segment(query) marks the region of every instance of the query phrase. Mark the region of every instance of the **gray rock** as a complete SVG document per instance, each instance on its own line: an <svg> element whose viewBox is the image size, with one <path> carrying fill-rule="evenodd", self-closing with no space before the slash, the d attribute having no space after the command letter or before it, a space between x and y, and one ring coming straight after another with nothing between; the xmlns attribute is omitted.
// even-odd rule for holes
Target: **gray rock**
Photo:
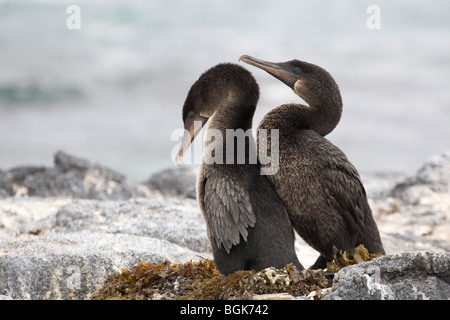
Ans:
<svg viewBox="0 0 450 320"><path fill-rule="evenodd" d="M0 175L0 188L3 198L6 194L12 196L66 197L96 199L128 199L134 197L147 197L153 195L145 185L136 182L115 171L59 151L54 155L54 167L50 168L42 167L18 167L5 172Z"/></svg>
<svg viewBox="0 0 450 320"><path fill-rule="evenodd" d="M396 172L383 172L385 173L377 172L362 172L361 176L368 198L375 200L379 199L383 199L387 197L391 194L393 188L400 183L401 183L408 177L405 174Z"/></svg>
<svg viewBox="0 0 450 320"><path fill-rule="evenodd" d="M125 268L129 269L140 263L162 263L168 261L175 263L183 263L190 260L198 260L202 257L212 259L205 224L195 201L174 199L167 200L135 199L124 201L107 201L72 199L11 198L0 200L0 220L5 227L0 229L0 295L4 295L17 299L83 299L91 297L94 291L100 288L107 275ZM26 215L35 217L27 222ZM73 281L77 286L74 290Z"/></svg>
<svg viewBox="0 0 450 320"><path fill-rule="evenodd" d="M167 261L183 263L191 259L212 258L204 221L195 198L196 169L186 168L169 169L154 175L140 184L112 170L58 151L55 155L55 167L19 167L6 171L0 171L0 299L84 299L92 296L109 274L145 262L160 263ZM431 253L450 251L450 193L448 177L450 177L450 151L443 155L432 157L415 176L408 178L401 175L379 174L363 175L369 199L388 255L361 265L345 268L338 273L333 290L328 299L411 299L448 297L448 253ZM299 238L296 242L297 253L303 265L311 265L319 254ZM425 251L418 253L404 253L418 250Z"/></svg>
<svg viewBox="0 0 450 320"><path fill-rule="evenodd" d="M150 199L132 199L124 201L107 201L72 199L63 199L21 198L13 199L9 198L0 200L0 240L21 239L37 238L49 234L67 234L83 232L117 234L148 237L167 241L200 253L210 251L209 241L207 237L205 223L195 200L166 199L162 200Z"/></svg>
<svg viewBox="0 0 450 320"><path fill-rule="evenodd" d="M375 219L382 234L388 240L382 242L388 245L387 252L392 253L404 252L406 250L419 250L450 251L450 204L450 150L443 154L434 156L427 160L414 176L405 178L395 184L391 189L384 192L385 197L373 198L369 199Z"/></svg>
<svg viewBox="0 0 450 320"><path fill-rule="evenodd" d="M83 299L90 298L94 292L100 288L109 274L118 272L124 268L130 269L141 263L161 263L167 261L174 263L182 263L189 260L199 260L198 254L169 242L153 238L119 234L81 232L66 234L49 234L35 239L5 242L2 243L2 251L7 253L0 256L0 295L8 296L14 299Z"/></svg>
<svg viewBox="0 0 450 320"><path fill-rule="evenodd" d="M131 199L127 201L106 201L76 200L60 208L54 216L54 223L50 228L55 232L78 232L83 231L98 232L98 231L115 234L127 234L139 236L145 236L165 240L198 252L208 252L210 248L209 241L206 235L206 227L202 216L195 200L167 199L163 200L145 199Z"/></svg>
<svg viewBox="0 0 450 320"><path fill-rule="evenodd" d="M429 158L416 174L416 183L426 184L434 191L446 192L449 193L450 191L450 149L444 153L439 155L435 155Z"/></svg>
<svg viewBox="0 0 450 320"><path fill-rule="evenodd" d="M196 199L196 191L195 189L197 176L198 172L198 168L186 167L178 167L176 168L170 168L154 174L147 180L142 183L147 186L151 189L160 191L163 195L180 196Z"/></svg>
<svg viewBox="0 0 450 320"><path fill-rule="evenodd" d="M433 156L426 160L415 176L407 178L403 181L398 183L391 191L391 196L399 198L408 203L412 204L416 204L420 203L420 199L422 196L426 196L431 193L439 193L450 194L450 150L442 154Z"/></svg>
<svg viewBox="0 0 450 320"><path fill-rule="evenodd" d="M422 251L383 256L374 260L344 268L335 275L333 282L332 293L326 296L324 300L425 300L450 299L450 253L438 253Z"/></svg>

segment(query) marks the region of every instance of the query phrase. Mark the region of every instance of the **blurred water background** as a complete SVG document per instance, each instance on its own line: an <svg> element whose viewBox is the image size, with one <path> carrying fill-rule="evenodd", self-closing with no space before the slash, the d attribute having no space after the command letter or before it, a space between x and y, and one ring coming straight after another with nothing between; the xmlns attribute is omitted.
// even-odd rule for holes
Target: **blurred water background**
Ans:
<svg viewBox="0 0 450 320"><path fill-rule="evenodd" d="M151 0L147 1L51 0L0 0L0 169L5 170L18 165L52 165L54 151L62 150L108 166L140 181L159 170L175 166L170 159L171 151L178 142L170 140L172 132L182 126L181 109L189 88L202 72L220 62L238 62L239 55L246 54L270 61L283 61L295 58L317 64L328 70L339 84L344 102L342 121L328 138L343 150L360 172L396 172L413 173L427 157L450 148L450 4L447 0L370 1L358 0L323 1L319 0L270 1L266 0ZM279 104L300 101L290 89L264 72L241 63L253 73L260 85L261 96L254 122L255 127L266 112ZM65 9L72 3L80 7L81 29L69 30L65 23L70 16ZM380 8L381 28L372 30L367 27L367 7L375 4Z"/></svg>

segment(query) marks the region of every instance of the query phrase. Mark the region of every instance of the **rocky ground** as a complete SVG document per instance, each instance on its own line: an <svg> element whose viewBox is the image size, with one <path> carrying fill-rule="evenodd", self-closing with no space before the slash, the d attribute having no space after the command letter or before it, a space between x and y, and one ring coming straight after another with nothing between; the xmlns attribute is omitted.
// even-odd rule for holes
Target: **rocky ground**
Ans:
<svg viewBox="0 0 450 320"><path fill-rule="evenodd" d="M101 287L108 275L144 263L184 263L190 260L212 259L204 222L195 199L195 168L174 168L157 173L144 182L136 182L119 173L87 160L77 158L62 152L56 152L53 167L19 167L6 171L0 171L0 297L7 299L89 299ZM400 174L362 174L374 215L380 230L387 255L364 263L344 268L335 275L332 290L324 299L450 299L450 155L450 151L428 159L413 177ZM307 266L313 263L318 254L298 238L296 245L298 255L303 265Z"/></svg>

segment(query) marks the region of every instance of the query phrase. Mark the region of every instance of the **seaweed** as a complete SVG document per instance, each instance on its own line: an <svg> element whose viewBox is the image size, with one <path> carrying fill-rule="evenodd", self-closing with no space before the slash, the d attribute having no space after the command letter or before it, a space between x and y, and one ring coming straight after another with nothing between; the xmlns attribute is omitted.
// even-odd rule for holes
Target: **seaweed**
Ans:
<svg viewBox="0 0 450 320"><path fill-rule="evenodd" d="M197 262L190 261L182 265L166 263L160 264L140 264L132 270L123 269L120 273L109 275L102 287L94 295L94 299L130 299L134 300L153 299L211 300L250 299L257 295L273 293L288 293L294 296L305 295L319 288L326 288L331 286L331 278L326 276L323 271L298 270L291 264L282 269L268 268L258 272L253 270L236 272L226 276L219 273L212 260L202 260Z"/></svg>
<svg viewBox="0 0 450 320"><path fill-rule="evenodd" d="M336 272L344 267L363 262L369 261L373 259L382 255L380 252L372 254L370 254L366 248L361 244L350 253L340 250L333 246L333 261L327 263L327 271L332 272Z"/></svg>
<svg viewBox="0 0 450 320"><path fill-rule="evenodd" d="M204 259L196 262L190 261L184 264L173 264L168 262L154 265L150 263L137 265L132 270L122 269L119 273L109 275L100 289L96 291L93 298L101 300L108 299L126 299L135 300L158 299L209 300L254 299L259 295L279 293L286 293L293 297L306 296L310 299L320 299L331 291L332 282L335 272L346 266L370 260L382 254L371 254L361 245L349 253L334 248L334 260L328 263L327 270L299 270L294 266L290 264L281 269L269 268L259 271L250 270L246 271L238 271L227 276L220 274L215 265L213 260Z"/></svg>

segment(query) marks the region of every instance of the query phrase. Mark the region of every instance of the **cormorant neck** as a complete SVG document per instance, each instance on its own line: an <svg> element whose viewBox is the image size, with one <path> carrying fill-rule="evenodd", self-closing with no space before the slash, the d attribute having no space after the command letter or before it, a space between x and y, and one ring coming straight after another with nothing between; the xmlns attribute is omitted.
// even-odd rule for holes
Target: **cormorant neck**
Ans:
<svg viewBox="0 0 450 320"><path fill-rule="evenodd" d="M247 164L252 162L249 160L256 161L256 149L253 134L251 130L253 117L256 107L256 101L253 94L239 90L233 90L229 92L219 107L211 118L205 134L206 135L204 148L203 159L209 158L208 163L212 161L215 163L223 163L232 164L243 163Z"/></svg>
<svg viewBox="0 0 450 320"><path fill-rule="evenodd" d="M309 110L309 121L310 129L315 131L321 135L325 136L331 132L337 125L339 123L342 112L342 102L338 103L332 103L328 101L324 102L310 105Z"/></svg>
<svg viewBox="0 0 450 320"><path fill-rule="evenodd" d="M214 161L226 163L230 163L229 159L234 159L234 163L238 163L242 156L246 161L250 157L256 158L256 152L253 156L254 146L254 138L250 129L252 126L253 117L259 97L259 87L250 72L239 66L230 64L228 65L220 65L213 70L214 72L208 80L203 82L204 86L202 92L201 99L204 106L203 110L210 110L211 115L207 129L205 133L205 140L204 157L213 154ZM238 144L243 142L245 145L245 151L238 150ZM214 148L221 148L221 154L217 153L219 150ZM228 147L235 146L233 151ZM216 140L221 138L221 144Z"/></svg>
<svg viewBox="0 0 450 320"><path fill-rule="evenodd" d="M226 129L243 129L244 131L252 127L252 122L257 102L258 92L254 93L246 91L242 89L231 87L224 97L215 113L211 118L208 128L219 130L224 134L226 133Z"/></svg>
<svg viewBox="0 0 450 320"><path fill-rule="evenodd" d="M339 123L342 112L342 99L337 85L329 88L318 88L319 90L312 90L307 93L309 94L302 94L302 98L308 103L309 107L301 106L302 110L301 115L306 118L300 123L305 123L307 128L315 131L324 137L331 132L337 125Z"/></svg>

